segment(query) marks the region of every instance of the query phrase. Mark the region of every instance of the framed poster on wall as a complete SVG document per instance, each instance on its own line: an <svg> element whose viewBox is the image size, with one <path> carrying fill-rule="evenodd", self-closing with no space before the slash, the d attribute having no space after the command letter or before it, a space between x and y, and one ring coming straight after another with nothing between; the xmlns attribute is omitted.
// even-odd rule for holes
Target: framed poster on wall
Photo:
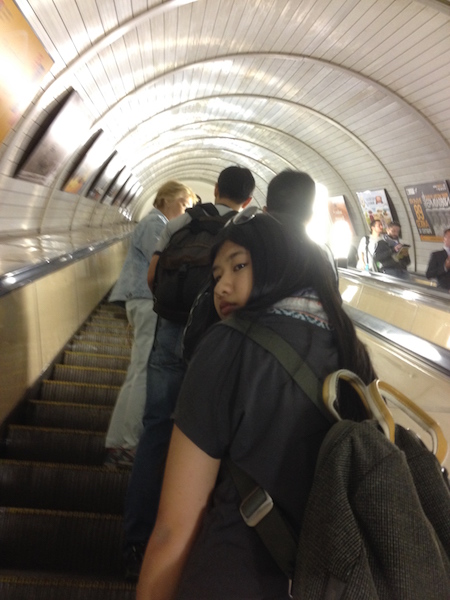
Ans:
<svg viewBox="0 0 450 600"><path fill-rule="evenodd" d="M450 227L450 209L449 186L447 181L444 180L427 183L417 184L405 187L406 194L421 241L439 242L443 240L443 234L444 230Z"/></svg>
<svg viewBox="0 0 450 600"><path fill-rule="evenodd" d="M385 189L373 190L375 191L368 190L361 192L356 192L359 202L369 229L371 222L377 219L382 222L384 229L392 220L396 220L392 205L389 201L388 196Z"/></svg>
<svg viewBox="0 0 450 600"><path fill-rule="evenodd" d="M130 172L128 177L124 182L121 188L119 189L112 202L112 205L115 206L119 207L125 198L125 197L132 186L133 177L131 173Z"/></svg>
<svg viewBox="0 0 450 600"><path fill-rule="evenodd" d="M38 91L42 81L52 66L54 61L47 53L44 47L13 0L0 0L0 7L0 143L15 125Z"/></svg>
<svg viewBox="0 0 450 600"><path fill-rule="evenodd" d="M81 98L76 91L72 90L61 99L40 127L30 143L18 165L14 176L20 179L49 186L56 176L58 171L66 160L76 151L88 134L93 119L86 111Z"/></svg>
<svg viewBox="0 0 450 600"><path fill-rule="evenodd" d="M101 200L109 186L118 173L124 166L123 160L119 156L115 150L102 166L92 183L86 196L95 200Z"/></svg>
<svg viewBox="0 0 450 600"><path fill-rule="evenodd" d="M111 153L112 149L112 143L107 139L102 130L98 130L90 139L78 155L67 177L62 185L61 189L66 192L76 194L82 194L84 187L89 179Z"/></svg>
<svg viewBox="0 0 450 600"><path fill-rule="evenodd" d="M122 209L126 209L131 203L141 192L143 188L142 188L139 181L135 181L135 182L131 188L125 199L124 199L120 208Z"/></svg>
<svg viewBox="0 0 450 600"><path fill-rule="evenodd" d="M354 227L351 221L347 206L346 198L343 196L337 196L333 197L328 197L328 209L331 220L334 225L339 224L343 222L347 224L346 228L351 236L355 235Z"/></svg>
<svg viewBox="0 0 450 600"><path fill-rule="evenodd" d="M118 193L121 189L124 183L128 180L131 175L130 171L127 167L123 167L122 169L116 176L109 186L101 200L102 204L112 205L115 198Z"/></svg>

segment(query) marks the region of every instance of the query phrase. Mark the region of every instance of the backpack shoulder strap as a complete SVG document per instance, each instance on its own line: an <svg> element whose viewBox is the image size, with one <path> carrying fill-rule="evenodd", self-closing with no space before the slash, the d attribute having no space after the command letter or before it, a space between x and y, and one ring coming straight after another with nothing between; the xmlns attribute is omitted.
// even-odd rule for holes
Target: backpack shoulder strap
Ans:
<svg viewBox="0 0 450 600"><path fill-rule="evenodd" d="M214 204L210 203L204 204L198 204L191 208L186 209L186 212L190 215L191 219L198 219L207 216L219 216L219 212Z"/></svg>
<svg viewBox="0 0 450 600"><path fill-rule="evenodd" d="M329 422L335 422L334 418L325 406L322 400L322 386L318 379L309 366L286 340L273 330L261 324L252 322L248 320L232 316L231 318L221 321L221 324L236 329L251 339L273 355L289 374L322 414Z"/></svg>
<svg viewBox="0 0 450 600"><path fill-rule="evenodd" d="M269 494L262 488L244 471L228 457L226 463L241 498L240 512L246 524L255 528L262 541L277 564L292 584L298 541L281 512L274 504ZM257 343L277 358L280 363L309 398L329 421L335 421L321 401L321 387L318 379L307 364L291 346L278 334L269 328L260 324L232 316L220 323L239 331Z"/></svg>
<svg viewBox="0 0 450 600"><path fill-rule="evenodd" d="M220 216L219 213L218 209L216 207L213 203L207 203L202 205L198 205L199 210L200 209L208 215L211 216Z"/></svg>
<svg viewBox="0 0 450 600"><path fill-rule="evenodd" d="M240 510L242 518L247 525L254 528L262 541L281 570L291 582L293 578L298 540L281 512L276 506L267 491L261 487L244 471L228 457L225 460L241 499Z"/></svg>

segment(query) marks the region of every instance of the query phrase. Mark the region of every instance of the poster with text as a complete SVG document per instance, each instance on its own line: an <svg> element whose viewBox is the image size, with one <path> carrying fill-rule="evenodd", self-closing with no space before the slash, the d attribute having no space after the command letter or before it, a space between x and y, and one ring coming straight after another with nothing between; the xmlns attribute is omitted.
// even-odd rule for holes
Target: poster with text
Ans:
<svg viewBox="0 0 450 600"><path fill-rule="evenodd" d="M20 11L12 0L0 0L0 62L1 66L0 75L0 142L5 138L9 131L13 128L38 91L43 79L53 65L53 61Z"/></svg>
<svg viewBox="0 0 450 600"><path fill-rule="evenodd" d="M384 229L393 219L385 189L372 191L368 190L361 192L357 192L357 196L359 201L366 221L370 230L370 224L377 219L383 223Z"/></svg>
<svg viewBox="0 0 450 600"><path fill-rule="evenodd" d="M443 234L444 230L450 227L450 210L449 187L446 180L413 185L405 187L406 194L421 241L439 242L443 240Z"/></svg>

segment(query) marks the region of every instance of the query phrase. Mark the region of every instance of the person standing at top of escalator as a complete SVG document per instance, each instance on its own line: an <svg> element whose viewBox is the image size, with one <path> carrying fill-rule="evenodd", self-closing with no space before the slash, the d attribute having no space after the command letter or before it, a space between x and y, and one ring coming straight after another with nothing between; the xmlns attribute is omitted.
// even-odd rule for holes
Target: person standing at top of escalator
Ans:
<svg viewBox="0 0 450 600"><path fill-rule="evenodd" d="M447 228L444 232L443 239L444 245L443 249L432 253L430 257L426 273L426 277L429 279L436 279L438 288L448 290L450 290L450 228Z"/></svg>
<svg viewBox="0 0 450 600"><path fill-rule="evenodd" d="M358 247L358 258L357 269L364 270L375 272L379 271L378 270L376 263L374 259L374 252L383 232L383 225L380 219L374 219L370 225L370 236L364 236L361 240Z"/></svg>
<svg viewBox="0 0 450 600"><path fill-rule="evenodd" d="M374 258L377 264L378 270L388 275L405 279L409 279L407 268L411 261L408 250L409 246L400 242L400 236L401 226L397 221L393 221L386 226L386 232L379 240L374 251Z"/></svg>

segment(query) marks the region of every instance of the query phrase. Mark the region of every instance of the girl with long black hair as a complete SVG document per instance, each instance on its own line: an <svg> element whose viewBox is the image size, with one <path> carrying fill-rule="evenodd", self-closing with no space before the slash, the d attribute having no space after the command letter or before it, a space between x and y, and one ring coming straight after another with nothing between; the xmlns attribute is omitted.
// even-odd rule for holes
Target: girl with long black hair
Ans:
<svg viewBox="0 0 450 600"><path fill-rule="evenodd" d="M284 514L295 532L299 533L321 443L330 426L329 422L271 354L240 332L219 323L211 327L199 344L189 365L178 401L157 521L148 545L138 586L138 600L202 600L288 600L288 583L253 529L245 524L239 512L240 498L223 460L228 457L267 491ZM351 369L368 384L375 376L366 350L356 336L353 324L343 310L332 272L325 256L315 243L267 215L257 215L240 224L233 223L223 229L212 254L212 282L215 308L221 320L233 315L264 325L282 336L308 364L320 381L339 367Z"/></svg>

